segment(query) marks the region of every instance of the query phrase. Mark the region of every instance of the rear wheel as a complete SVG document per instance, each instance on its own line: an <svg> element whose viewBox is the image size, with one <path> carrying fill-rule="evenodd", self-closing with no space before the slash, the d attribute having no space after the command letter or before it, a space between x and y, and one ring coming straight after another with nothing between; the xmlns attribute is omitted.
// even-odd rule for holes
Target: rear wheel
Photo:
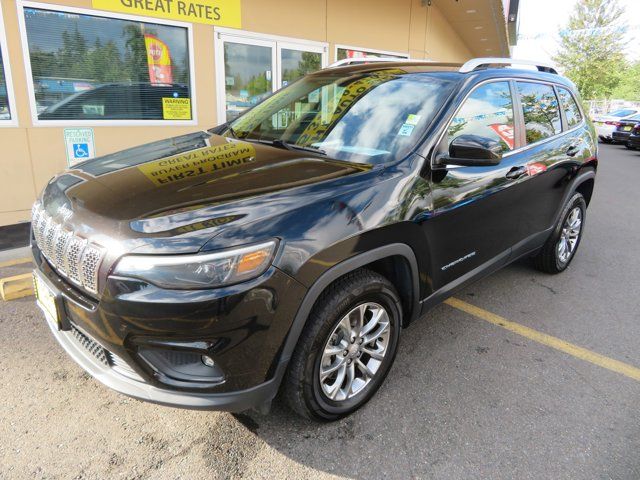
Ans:
<svg viewBox="0 0 640 480"><path fill-rule="evenodd" d="M402 314L399 297L395 289L386 278L374 272L362 269L346 275L330 286L317 302L304 329L290 363L285 384L285 396L292 409L303 416L316 420L329 421L341 418L357 410L371 398L383 382L393 362L398 346Z"/></svg>
<svg viewBox="0 0 640 480"><path fill-rule="evenodd" d="M632 150L636 150L636 147L631 145L632 144L626 143L625 146L627 149Z"/></svg>
<svg viewBox="0 0 640 480"><path fill-rule="evenodd" d="M538 269L547 273L559 273L565 270L573 259L581 241L586 211L586 203L582 194L575 192L563 210L559 221L550 237L534 259L535 264Z"/></svg>

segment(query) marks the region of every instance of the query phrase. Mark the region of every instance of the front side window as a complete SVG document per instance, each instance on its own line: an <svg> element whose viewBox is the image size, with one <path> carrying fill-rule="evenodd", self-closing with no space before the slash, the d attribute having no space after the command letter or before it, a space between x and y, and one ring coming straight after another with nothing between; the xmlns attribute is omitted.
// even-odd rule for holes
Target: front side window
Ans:
<svg viewBox="0 0 640 480"><path fill-rule="evenodd" d="M558 86L558 93L563 110L566 118L568 129L578 124L582 121L582 116L579 108L572 94L566 89Z"/></svg>
<svg viewBox="0 0 640 480"><path fill-rule="evenodd" d="M561 122L558 101L552 86L546 84L517 82L518 90L523 111L527 144L532 144L552 136L561 132Z"/></svg>
<svg viewBox="0 0 640 480"><path fill-rule="evenodd" d="M514 149L514 119L512 97L508 82L494 82L482 85L475 89L465 101L455 116L447 131L449 144L457 137L461 135L475 135L493 139L502 145L503 152Z"/></svg>
<svg viewBox="0 0 640 480"><path fill-rule="evenodd" d="M188 31L182 27L25 7L24 14L37 115L39 120L192 120L190 87Z"/></svg>
<svg viewBox="0 0 640 480"><path fill-rule="evenodd" d="M448 96L456 82L448 78L434 74L407 74L403 69L386 69L372 72L345 74L316 74L307 76L276 93L232 122L231 129L224 134L238 137L244 140L269 143L288 148L308 149L337 159L363 163L380 163L393 159L400 159L417 143L420 137Z"/></svg>

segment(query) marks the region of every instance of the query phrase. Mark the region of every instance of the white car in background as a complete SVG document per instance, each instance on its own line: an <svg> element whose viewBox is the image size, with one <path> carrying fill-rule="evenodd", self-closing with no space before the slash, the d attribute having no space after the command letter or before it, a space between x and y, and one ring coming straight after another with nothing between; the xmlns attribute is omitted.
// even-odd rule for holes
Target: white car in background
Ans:
<svg viewBox="0 0 640 480"><path fill-rule="evenodd" d="M628 118L640 113L640 110L635 108L624 108L622 109L616 110L603 115L597 115L593 117L593 122L599 139L605 143L613 143L612 133L617 129L617 122Z"/></svg>

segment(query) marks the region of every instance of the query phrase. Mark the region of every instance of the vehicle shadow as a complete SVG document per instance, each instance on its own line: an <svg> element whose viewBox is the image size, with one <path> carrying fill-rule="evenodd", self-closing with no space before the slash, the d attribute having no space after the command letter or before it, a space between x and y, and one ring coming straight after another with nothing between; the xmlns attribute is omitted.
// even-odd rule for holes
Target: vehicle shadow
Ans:
<svg viewBox="0 0 640 480"><path fill-rule="evenodd" d="M383 386L365 407L350 417L333 423L316 423L301 419L288 409L280 398L275 401L271 413L265 416L254 413L234 415L236 420L271 447L298 463L318 471L353 478L404 478L454 476L468 477L477 476L480 467L486 468L491 463L506 463L500 452L527 451L529 438L521 438L509 409L517 405L525 394L512 385L501 385L505 377L502 347L514 348L509 339L490 325L478 321L446 305L441 305L403 331L400 348L393 367ZM526 271L532 271L525 261L511 266L484 281L482 288L490 292L492 283L499 283L520 276L527 282ZM456 296L471 301L476 294L472 286ZM501 435L509 431L515 432L510 440L504 440ZM512 443L517 437L523 442L519 445ZM519 371L516 376L527 375Z"/></svg>

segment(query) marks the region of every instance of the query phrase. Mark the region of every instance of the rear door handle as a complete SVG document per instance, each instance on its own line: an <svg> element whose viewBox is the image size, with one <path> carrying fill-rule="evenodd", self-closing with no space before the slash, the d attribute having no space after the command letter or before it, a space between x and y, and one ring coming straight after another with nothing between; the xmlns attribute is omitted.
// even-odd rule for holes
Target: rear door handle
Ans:
<svg viewBox="0 0 640 480"><path fill-rule="evenodd" d="M571 145L566 152L566 155L570 157L574 157L579 151L579 147L575 145Z"/></svg>
<svg viewBox="0 0 640 480"><path fill-rule="evenodd" d="M506 178L511 179L517 179L527 174L527 167L525 166L522 166L518 167L512 167L506 175Z"/></svg>

